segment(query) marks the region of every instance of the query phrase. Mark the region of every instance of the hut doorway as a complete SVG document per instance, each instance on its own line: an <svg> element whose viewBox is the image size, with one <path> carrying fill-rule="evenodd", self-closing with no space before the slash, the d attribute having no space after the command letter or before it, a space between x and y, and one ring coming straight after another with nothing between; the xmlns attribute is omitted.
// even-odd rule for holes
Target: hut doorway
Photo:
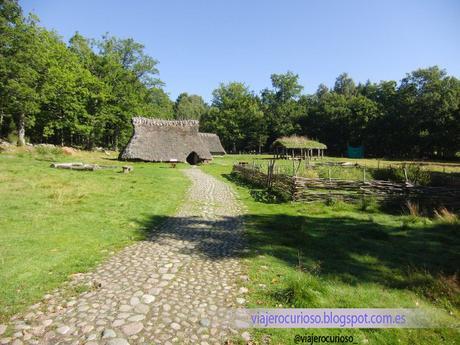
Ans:
<svg viewBox="0 0 460 345"><path fill-rule="evenodd" d="M186 161L191 165L195 165L199 163L200 159L197 153L193 151L187 156Z"/></svg>

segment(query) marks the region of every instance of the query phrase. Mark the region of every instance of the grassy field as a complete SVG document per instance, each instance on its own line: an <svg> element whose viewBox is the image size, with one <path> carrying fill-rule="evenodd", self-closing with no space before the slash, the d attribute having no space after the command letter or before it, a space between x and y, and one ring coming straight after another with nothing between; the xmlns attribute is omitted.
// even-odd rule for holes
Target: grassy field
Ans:
<svg viewBox="0 0 460 345"><path fill-rule="evenodd" d="M103 170L91 172L54 169L48 167L52 161L80 162L122 166L122 162L117 162L115 154L80 152L73 156L66 156L43 148L40 153L24 151L10 153L6 152L0 153L0 321L40 299L43 294L58 286L73 273L86 271L112 252L142 238L144 234L143 224L155 216L170 216L180 204L189 182L180 171L163 164L132 163L134 170L131 174L120 174L121 169Z"/></svg>
<svg viewBox="0 0 460 345"><path fill-rule="evenodd" d="M437 184L443 181L451 182L452 178L460 182L460 163L433 162L417 161L392 161L377 159L355 159L336 157L324 157L324 159L312 160L306 165L307 161L277 160L275 164L274 173L281 174L293 175L294 173L298 176L313 178L327 178L351 180L363 180L363 168L366 169L365 176L366 179L389 180L396 182L404 182L405 178L403 166L406 166L408 177L410 181L432 183ZM244 161L260 169L262 171L266 173L271 155L230 155L227 164L239 161ZM326 166L322 164L331 162L336 163L350 163L358 165L345 167L341 166Z"/></svg>
<svg viewBox="0 0 460 345"><path fill-rule="evenodd" d="M460 161L456 162L419 161L409 160L391 160L372 158L361 158L333 157L325 156L324 158L311 160L312 163L331 162L344 162L355 163L370 168L376 168L380 167L382 168L405 164L421 164L427 171L448 172L460 172ZM260 160L262 161L267 160L273 157L273 155L265 154L262 155L246 154L240 155L227 155L226 157L232 161L236 162L239 161L246 161L251 162L254 160ZM292 168L292 161L288 160L280 160L279 162Z"/></svg>
<svg viewBox="0 0 460 345"><path fill-rule="evenodd" d="M264 203L253 197L265 192L241 185L229 176L233 162L248 160L253 156L229 156L217 158L211 164L202 166L203 170L219 178L232 183L247 211L245 221L251 252L245 259L250 275L249 302L251 307L345 308L356 307L423 307L442 318L458 321L460 317L460 287L457 273L460 266L460 227L458 220L432 219L405 214L391 215L381 212L376 205L370 205L363 210L360 205L337 203L328 206L322 203L307 204L293 203ZM254 330L255 339L260 343L265 335L269 334L272 340L271 344L293 344L295 334L308 335L353 335L356 344L458 344L460 337L459 329L367 330L363 329L345 330L336 329L318 330L271 330Z"/></svg>

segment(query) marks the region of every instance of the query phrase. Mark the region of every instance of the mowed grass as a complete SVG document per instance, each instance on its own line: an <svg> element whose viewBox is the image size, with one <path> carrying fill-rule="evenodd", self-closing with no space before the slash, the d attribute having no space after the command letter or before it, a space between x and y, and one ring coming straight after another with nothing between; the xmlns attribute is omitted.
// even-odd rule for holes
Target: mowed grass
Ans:
<svg viewBox="0 0 460 345"><path fill-rule="evenodd" d="M412 216L408 214L394 215L385 214L375 205L366 206L338 203L328 206L323 203L304 204L298 203L266 203L258 201L252 196L262 192L240 184L229 177L232 163L248 158L230 155L223 158L217 158L211 164L203 166L203 170L221 179L232 183L246 209L245 222L251 253L244 259L250 275L248 301L250 307L317 308L377 308L422 307L437 318L458 324L460 316L460 289L458 275L460 264L460 226L457 220L439 220ZM353 335L356 344L458 344L460 340L459 328L441 328L436 329L375 330L357 329L269 329L252 331L257 344L263 344L264 336L270 335L272 344L294 344L294 335Z"/></svg>
<svg viewBox="0 0 460 345"><path fill-rule="evenodd" d="M80 152L73 156L56 155L49 149L41 153L24 151L0 153L0 322L38 300L47 292L58 286L73 273L87 271L113 252L137 240L144 238L145 230L142 224L157 216L171 216L182 201L188 186L188 181L179 168L171 169L167 164L127 163L134 167L134 171L128 174L121 173L121 168L109 170L89 171L74 171L49 168L51 161L97 163L103 165L121 165L126 164L115 160L116 154L107 155L103 153Z"/></svg>

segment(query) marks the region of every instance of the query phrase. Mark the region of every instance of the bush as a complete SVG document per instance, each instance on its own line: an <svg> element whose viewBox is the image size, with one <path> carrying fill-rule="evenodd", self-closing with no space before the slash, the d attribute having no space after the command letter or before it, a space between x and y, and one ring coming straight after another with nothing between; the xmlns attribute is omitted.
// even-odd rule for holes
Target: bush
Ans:
<svg viewBox="0 0 460 345"><path fill-rule="evenodd" d="M407 174L407 178L409 182L415 185L429 185L431 181L431 176L430 172L423 169L422 166L414 164L409 164L402 167L393 167L377 169L372 169L372 175L374 179L379 180L385 180L402 183L406 182L406 177L404 171L405 167Z"/></svg>

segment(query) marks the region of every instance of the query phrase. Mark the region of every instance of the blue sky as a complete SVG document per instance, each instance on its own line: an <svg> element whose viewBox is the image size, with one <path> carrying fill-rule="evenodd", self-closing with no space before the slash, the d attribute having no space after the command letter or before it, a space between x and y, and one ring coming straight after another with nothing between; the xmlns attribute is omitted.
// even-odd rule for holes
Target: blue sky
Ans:
<svg viewBox="0 0 460 345"><path fill-rule="evenodd" d="M76 30L87 37L98 38L106 32L122 38L131 37L145 45L148 54L159 60L160 77L166 84L165 89L174 100L180 92L199 94L209 101L213 90L222 82L241 81L257 92L270 86L270 74L291 71L299 74L305 93L313 93L319 84L333 85L335 79L341 72L347 72L357 81L400 80L406 73L418 68L436 65L446 69L449 74L460 77L460 1L452 0L413 1L395 0L376 1L368 0L279 1L245 0L184 1L172 0L157 1L123 0L19 0L25 12L32 11L39 16L42 26L55 30L67 41Z"/></svg>

